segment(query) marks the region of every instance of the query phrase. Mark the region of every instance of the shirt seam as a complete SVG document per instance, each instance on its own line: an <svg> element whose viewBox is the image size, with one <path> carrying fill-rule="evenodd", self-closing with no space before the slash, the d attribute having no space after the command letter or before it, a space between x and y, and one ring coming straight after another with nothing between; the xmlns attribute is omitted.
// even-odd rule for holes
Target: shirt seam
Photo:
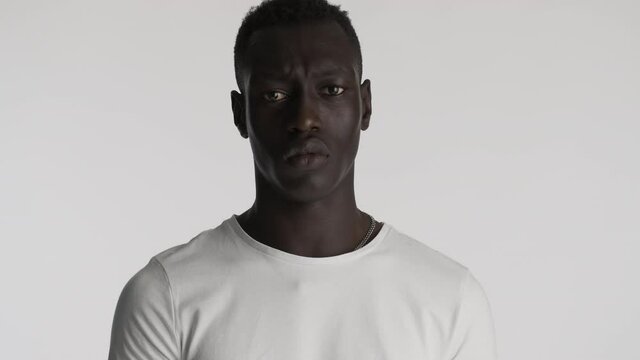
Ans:
<svg viewBox="0 0 640 360"><path fill-rule="evenodd" d="M461 318L461 313L464 300L470 275L470 270L465 267L465 274L459 286L458 291L458 302L455 311L454 310L455 321L452 328L448 348L448 353L452 353L452 355L446 358L450 360L455 360L456 356L457 356L460 349L453 349L452 347L456 338L460 324ZM463 342L466 334L462 334Z"/></svg>
<svg viewBox="0 0 640 360"><path fill-rule="evenodd" d="M171 304L172 318L173 323L172 330L174 338L174 342L181 359L181 350L178 336L177 325L178 324L177 320L177 316L176 305L174 299L174 291L167 273L165 268L159 260L155 256L151 259L159 265L161 269L168 286Z"/></svg>

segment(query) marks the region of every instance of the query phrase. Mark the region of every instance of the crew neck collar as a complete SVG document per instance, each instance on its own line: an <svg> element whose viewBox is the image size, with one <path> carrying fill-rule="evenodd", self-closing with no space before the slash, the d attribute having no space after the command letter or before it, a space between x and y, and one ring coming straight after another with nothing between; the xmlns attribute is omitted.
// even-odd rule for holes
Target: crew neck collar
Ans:
<svg viewBox="0 0 640 360"><path fill-rule="evenodd" d="M286 252L275 248L260 242L251 237L240 225L237 219L237 215L233 213L225 222L237 236L243 243L260 252L269 256L274 257L283 261L301 264L334 264L354 260L365 255L375 249L378 245L384 241L391 229L391 226L385 222L382 223L382 227L376 236L361 248L346 253L333 256L323 257L308 257Z"/></svg>

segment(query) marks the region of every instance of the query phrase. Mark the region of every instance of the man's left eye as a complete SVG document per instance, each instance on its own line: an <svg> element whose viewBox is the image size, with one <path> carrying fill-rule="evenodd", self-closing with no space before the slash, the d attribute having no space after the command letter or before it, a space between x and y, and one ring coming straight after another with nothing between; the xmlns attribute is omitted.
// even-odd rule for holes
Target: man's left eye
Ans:
<svg viewBox="0 0 640 360"><path fill-rule="evenodd" d="M335 85L325 86L326 93L329 95L333 95L334 96L339 95L343 93L345 89L342 87Z"/></svg>

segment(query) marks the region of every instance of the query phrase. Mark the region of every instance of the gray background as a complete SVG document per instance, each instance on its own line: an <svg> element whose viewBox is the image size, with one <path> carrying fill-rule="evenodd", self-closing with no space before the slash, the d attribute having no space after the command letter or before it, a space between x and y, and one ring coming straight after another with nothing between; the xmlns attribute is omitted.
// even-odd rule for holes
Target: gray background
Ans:
<svg viewBox="0 0 640 360"><path fill-rule="evenodd" d="M636 1L349 1L340 3L350 12L362 42L365 76L372 81L373 111L370 129L363 133L355 170L357 198L360 208L471 268L485 288L493 307L501 359L639 359L640 290L639 286L640 138L640 4ZM185 241L250 206L254 196L252 159L248 141L238 135L231 116L229 93L234 88L232 46L242 16L255 1L172 1L0 0L0 237L2 241L0 335L5 359L105 359L115 303L125 282L156 253Z"/></svg>

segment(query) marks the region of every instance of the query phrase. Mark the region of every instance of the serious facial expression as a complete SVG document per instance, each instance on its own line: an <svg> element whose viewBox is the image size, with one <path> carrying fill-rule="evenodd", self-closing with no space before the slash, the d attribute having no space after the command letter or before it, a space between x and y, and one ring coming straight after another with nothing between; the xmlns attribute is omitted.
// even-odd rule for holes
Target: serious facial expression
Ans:
<svg viewBox="0 0 640 360"><path fill-rule="evenodd" d="M249 138L258 176L283 195L293 200L310 201L326 196L343 183L345 179L353 178L353 167L358 148L360 131L368 129L371 107L369 79L360 84L355 50L345 32L336 22L326 21L299 25L273 27L262 29L252 34L243 73L244 94L232 92L234 120L242 136ZM290 157L296 149L312 155Z"/></svg>

